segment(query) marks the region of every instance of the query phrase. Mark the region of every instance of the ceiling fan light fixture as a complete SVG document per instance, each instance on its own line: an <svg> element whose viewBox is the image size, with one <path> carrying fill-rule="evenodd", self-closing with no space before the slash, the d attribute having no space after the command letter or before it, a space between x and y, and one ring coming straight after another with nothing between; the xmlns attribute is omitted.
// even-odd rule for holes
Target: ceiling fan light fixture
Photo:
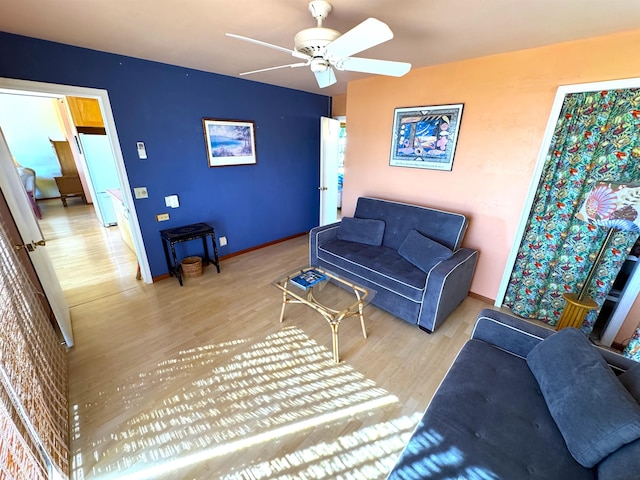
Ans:
<svg viewBox="0 0 640 480"><path fill-rule="evenodd" d="M330 66L329 62L325 59L322 57L315 57L311 60L310 67L313 73L314 72L323 72L327 70Z"/></svg>

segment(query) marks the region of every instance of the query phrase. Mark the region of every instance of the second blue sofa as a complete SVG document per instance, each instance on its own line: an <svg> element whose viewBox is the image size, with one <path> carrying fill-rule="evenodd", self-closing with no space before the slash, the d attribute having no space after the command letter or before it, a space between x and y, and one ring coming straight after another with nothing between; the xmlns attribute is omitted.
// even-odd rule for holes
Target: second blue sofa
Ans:
<svg viewBox="0 0 640 480"><path fill-rule="evenodd" d="M387 480L447 480L452 479L511 480L637 480L640 474L640 364L604 348L595 347L578 329L567 328L557 332L545 326L517 318L507 313L487 309L480 312L470 339L460 351L391 472Z"/></svg>
<svg viewBox="0 0 640 480"><path fill-rule="evenodd" d="M373 304L413 324L430 333L434 331L462 301L468 294L478 255L476 250L460 247L468 225L467 218L461 214L376 198L360 197L353 217L343 218L341 222L314 228L310 233L310 264L327 269L374 290Z"/></svg>

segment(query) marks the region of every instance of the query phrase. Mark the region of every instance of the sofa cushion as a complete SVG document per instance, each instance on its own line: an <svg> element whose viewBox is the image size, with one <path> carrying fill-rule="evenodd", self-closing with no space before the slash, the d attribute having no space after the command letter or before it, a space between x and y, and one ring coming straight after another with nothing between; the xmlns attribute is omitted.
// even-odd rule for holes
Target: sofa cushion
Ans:
<svg viewBox="0 0 640 480"><path fill-rule="evenodd" d="M633 367L620 375L618 378L623 385L630 393L636 401L640 403L640 364Z"/></svg>
<svg viewBox="0 0 640 480"><path fill-rule="evenodd" d="M623 446L619 449L612 453L599 463L597 468L598 476L598 480L637 480L639 475L640 467L640 439L639 439Z"/></svg>
<svg viewBox="0 0 640 480"><path fill-rule="evenodd" d="M537 380L548 407L573 457L583 466L592 467L620 447L640 437L640 406L626 390L602 357L578 329L566 328L548 337L531 350L526 359L528 365Z"/></svg>
<svg viewBox="0 0 640 480"><path fill-rule="evenodd" d="M385 225L384 221L373 219L365 219L349 217L344 217L341 222L337 234L337 238L341 240L355 242L368 245L377 246L381 246L384 233Z"/></svg>
<svg viewBox="0 0 640 480"><path fill-rule="evenodd" d="M421 302L426 282L426 274L399 255L397 251L383 246L364 246L358 243L339 240L333 240L322 245L318 251L318 258L329 264L328 269L335 267L343 269L355 275L372 283L377 291L381 287L416 302Z"/></svg>
<svg viewBox="0 0 640 480"><path fill-rule="evenodd" d="M481 341L472 339L465 344L437 391L421 421L387 480L426 479L493 479L546 480L551 479L594 480L594 473L578 464L567 450L563 439L547 408L536 381L523 359Z"/></svg>
<svg viewBox="0 0 640 480"><path fill-rule="evenodd" d="M404 258L423 271L427 274L437 264L451 257L453 253L450 249L427 237L415 230L411 230L407 235L405 239L398 249L398 253Z"/></svg>
<svg viewBox="0 0 640 480"><path fill-rule="evenodd" d="M413 229L424 232L429 232L431 238L453 250L457 250L460 246L467 228L468 223L465 216L457 213L443 211L426 207L385 200L363 197L358 197L354 217L362 218L379 219L385 221L385 231L382 245L397 250L406 237L409 231Z"/></svg>

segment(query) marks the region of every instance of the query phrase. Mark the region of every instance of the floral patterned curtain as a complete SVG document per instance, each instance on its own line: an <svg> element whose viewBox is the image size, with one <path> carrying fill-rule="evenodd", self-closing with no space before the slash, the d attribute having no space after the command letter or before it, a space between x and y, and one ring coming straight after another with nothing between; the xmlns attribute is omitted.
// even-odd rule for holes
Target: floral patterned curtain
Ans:
<svg viewBox="0 0 640 480"><path fill-rule="evenodd" d="M588 193L597 181L626 182L640 182L640 89L574 93L566 96L555 129L533 205L508 286L504 302L515 314L527 318L537 318L552 325L556 324L565 306L564 294L579 291L606 236L607 230L588 224L574 217ZM638 234L629 232L616 232L598 268L595 279L587 293L601 306L611 286ZM592 330L597 314L592 310L583 326L583 332L587 334Z"/></svg>

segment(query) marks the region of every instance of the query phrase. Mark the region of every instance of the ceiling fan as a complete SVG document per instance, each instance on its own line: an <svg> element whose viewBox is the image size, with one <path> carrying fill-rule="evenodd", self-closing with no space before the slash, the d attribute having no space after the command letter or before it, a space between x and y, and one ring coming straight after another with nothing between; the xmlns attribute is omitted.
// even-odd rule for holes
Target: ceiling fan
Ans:
<svg viewBox="0 0 640 480"><path fill-rule="evenodd" d="M227 33L227 36L274 49L291 54L293 57L305 61L240 73L241 76L289 67L291 68L309 66L321 89L337 82L334 70L359 72L400 77L407 73L412 65L408 63L356 57L350 56L392 39L394 34L386 24L374 18L369 18L343 34L335 30L323 27L322 24L333 7L328 1L316 0L309 3L309 9L312 15L317 21L317 27L302 30L295 35L293 50L243 36Z"/></svg>

